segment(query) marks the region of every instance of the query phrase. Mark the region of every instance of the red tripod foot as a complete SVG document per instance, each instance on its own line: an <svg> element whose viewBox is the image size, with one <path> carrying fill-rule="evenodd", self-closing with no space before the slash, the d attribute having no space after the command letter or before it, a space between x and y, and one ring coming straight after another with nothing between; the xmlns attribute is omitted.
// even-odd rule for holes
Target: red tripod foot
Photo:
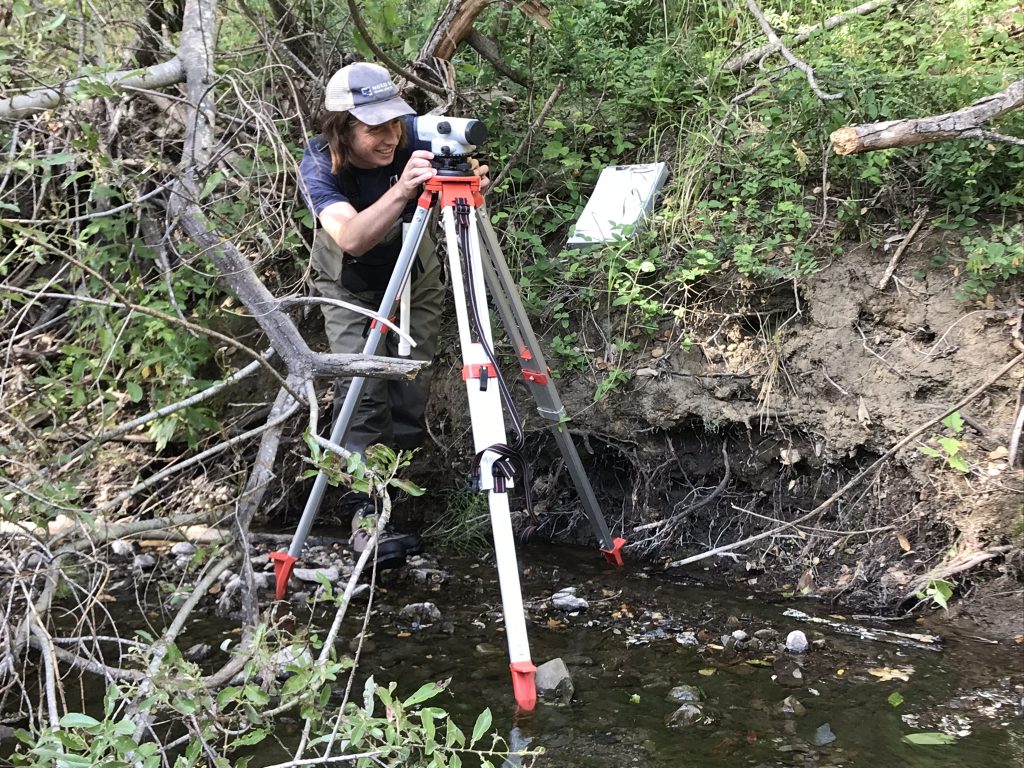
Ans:
<svg viewBox="0 0 1024 768"><path fill-rule="evenodd" d="M512 662L510 666L512 677L514 696L518 706L525 711L533 711L536 706L537 699L535 679L536 667L529 660L519 662Z"/></svg>
<svg viewBox="0 0 1024 768"><path fill-rule="evenodd" d="M611 549L602 549L601 551L610 563L617 566L621 566L624 564L622 552L622 548L628 542L623 538L620 537L613 540L613 545Z"/></svg>
<svg viewBox="0 0 1024 768"><path fill-rule="evenodd" d="M297 560L286 552L275 551L270 553L270 557L274 564L274 569L276 585L276 599L280 600L284 599L287 589L288 581L293 567Z"/></svg>

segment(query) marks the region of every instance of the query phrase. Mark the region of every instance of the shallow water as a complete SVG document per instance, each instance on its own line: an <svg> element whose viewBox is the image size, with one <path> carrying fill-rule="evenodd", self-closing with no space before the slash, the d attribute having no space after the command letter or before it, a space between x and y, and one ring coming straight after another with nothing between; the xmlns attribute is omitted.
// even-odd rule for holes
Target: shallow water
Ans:
<svg viewBox="0 0 1024 768"><path fill-rule="evenodd" d="M712 589L657 568L607 566L595 551L530 545L519 554L534 663L560 657L568 664L576 690L569 706L541 705L529 715L515 713L505 651L496 574L490 560L443 559L439 565L450 576L444 584L418 585L407 571L384 573L360 670L381 682L395 680L407 695L426 682L451 677L453 696L437 701L468 729L484 706L493 710L495 728L507 738L525 739L546 749L536 766L702 766L905 766L909 768L976 768L1024 765L1024 649L927 628L944 636L938 649L908 647L851 637L783 615L788 608L827 618L828 606L812 600L779 600L745 592ZM783 640L790 630L801 629L813 643L809 653L794 656L772 642L759 649L725 650L721 638L738 625L745 633L772 627ZM698 686L705 694L700 721L677 730L667 727L664 719L678 707L665 699L670 688L684 684ZM444 615L440 624L419 628L398 617L402 605L432 601ZM589 602L589 609L570 615L551 609L545 598L568 585ZM905 743L903 736L918 732L956 733L953 744L928 746ZM782 712L781 701L794 695L807 711L801 718ZM684 647L676 639L682 632L698 632L704 641L697 647ZM897 626L875 622L873 626L912 632L926 631L913 623ZM826 724L836 739L820 746L819 729ZM264 752L262 766L282 759ZM349 618L345 640L351 640L355 620ZM904 698L898 707L888 701L893 692Z"/></svg>

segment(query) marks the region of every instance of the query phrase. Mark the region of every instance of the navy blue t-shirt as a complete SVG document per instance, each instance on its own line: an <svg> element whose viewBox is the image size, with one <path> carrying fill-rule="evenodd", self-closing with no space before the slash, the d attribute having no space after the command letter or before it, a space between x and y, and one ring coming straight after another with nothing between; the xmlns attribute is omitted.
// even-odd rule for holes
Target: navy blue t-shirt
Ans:
<svg viewBox="0 0 1024 768"><path fill-rule="evenodd" d="M331 172L331 157L329 148L323 136L314 137L307 146L299 166L300 184L305 201L313 216L317 217L328 206L337 202L349 202L358 213L377 201L397 181L413 151L417 149L430 149L429 144L415 141L414 117L408 115L404 119L410 140L405 147L398 148L390 165L382 168L362 169L347 165L337 174ZM357 258L360 263L382 265L395 262L401 247L401 237L391 237ZM416 202L413 198L407 206L406 212L414 211Z"/></svg>

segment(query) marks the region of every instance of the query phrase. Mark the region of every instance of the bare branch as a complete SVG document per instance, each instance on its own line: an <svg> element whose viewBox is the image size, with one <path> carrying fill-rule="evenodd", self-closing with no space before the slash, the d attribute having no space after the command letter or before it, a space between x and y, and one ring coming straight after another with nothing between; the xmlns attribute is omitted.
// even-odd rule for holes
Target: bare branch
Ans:
<svg viewBox="0 0 1024 768"><path fill-rule="evenodd" d="M919 118L846 126L835 131L829 136L836 154L844 155L890 148L912 146L924 143L967 138L977 138L1014 144L1024 146L1024 139L991 132L980 127L1009 112L1024 106L1024 80L1018 80L1000 92L981 98L970 105L955 112Z"/></svg>
<svg viewBox="0 0 1024 768"><path fill-rule="evenodd" d="M806 42L817 32L831 30L857 17L869 14L880 8L894 5L896 0L872 0L861 4L847 11L828 18L824 22L798 30L788 44L791 49ZM734 74L749 66L757 63L778 50L775 44L769 43L727 61L722 66L722 70Z"/></svg>
<svg viewBox="0 0 1024 768"><path fill-rule="evenodd" d="M818 85L812 68L793 54L777 35L769 24L760 8L754 0L747 0L747 7L757 20L762 30L768 38L773 49L778 51L786 60L792 66L804 73L813 92L821 99L826 101L842 99L843 93L831 94L825 94Z"/></svg>
<svg viewBox="0 0 1024 768"><path fill-rule="evenodd" d="M180 82L184 79L184 69L181 61L177 56L170 60L144 69L126 70L97 75L90 75L71 79L62 84L34 90L0 100L0 119L6 118L17 119L27 117L57 106L70 97L85 84L99 82L115 88L159 88Z"/></svg>

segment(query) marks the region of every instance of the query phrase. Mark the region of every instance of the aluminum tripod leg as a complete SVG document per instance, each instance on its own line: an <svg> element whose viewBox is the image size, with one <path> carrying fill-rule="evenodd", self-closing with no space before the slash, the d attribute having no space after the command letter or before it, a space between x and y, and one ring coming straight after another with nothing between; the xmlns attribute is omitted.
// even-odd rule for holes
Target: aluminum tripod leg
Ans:
<svg viewBox="0 0 1024 768"><path fill-rule="evenodd" d="M529 712L536 706L535 667L531 660L508 497L505 484L496 483L492 469L501 456L485 449L490 446L507 444L500 391L494 378L496 374L481 342L493 349L492 334L487 314L487 297L475 216L468 217L469 267L473 274L464 276L453 205L446 205L442 210L449 262L449 269L463 360L463 377L466 383L475 452L480 454L480 490L487 492L513 684L513 692L518 705ZM479 338L474 342L474 328L470 321L469 310L471 303L478 308ZM472 197L467 193L465 203L472 204ZM466 294L467 286L473 293L471 297ZM468 193L472 188L467 183L464 187Z"/></svg>
<svg viewBox="0 0 1024 768"><path fill-rule="evenodd" d="M408 281L425 229L432 202L431 195L423 195L420 199L404 240L397 262L385 291L378 314L386 317L403 287ZM277 599L283 599L286 593L288 579L316 517L327 485L327 474L321 470L317 475L287 554L273 551L270 556L274 561ZM353 415L361 399L366 377L353 377L341 409L334 423L330 436L331 442L340 444L344 439ZM366 355L375 355L386 329L380 323L372 323L362 353Z"/></svg>
<svg viewBox="0 0 1024 768"><path fill-rule="evenodd" d="M623 538L612 538L572 439L565 425L566 412L554 385L537 339L535 335L485 210L481 207L477 209L477 220L483 254L484 269L494 304L517 355L524 378L537 405L539 414L550 422L550 428L571 476L591 525L606 558L615 565L623 565L622 549L626 542Z"/></svg>

